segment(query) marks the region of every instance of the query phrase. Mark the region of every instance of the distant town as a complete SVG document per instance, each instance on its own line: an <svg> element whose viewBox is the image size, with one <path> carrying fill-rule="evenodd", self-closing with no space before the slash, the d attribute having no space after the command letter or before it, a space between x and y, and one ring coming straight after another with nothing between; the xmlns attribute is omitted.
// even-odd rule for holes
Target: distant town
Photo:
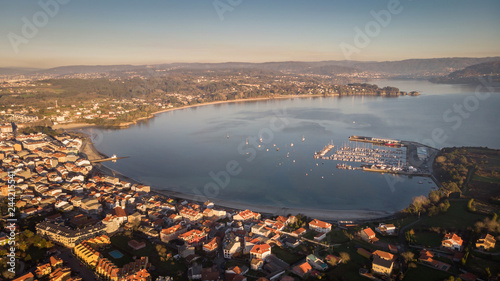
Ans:
<svg viewBox="0 0 500 281"><path fill-rule="evenodd" d="M406 209L392 217L366 221L323 221L298 214L279 216L217 206L209 200L202 202L164 196L139 183L127 181L96 167L84 152L85 147L92 145L87 138L79 134L50 130L33 132L34 128L22 128L13 123L4 123L1 127L0 143L2 212L2 231L0 235L2 277L18 281L45 280L142 280L318 280L420 280L424 275L442 276L443 280L493 280L499 275L497 258L500 248L496 243L500 229L496 211L491 218L489 207L455 196L452 189L433 190L428 197L420 196ZM445 164L442 154L436 161ZM441 171L440 178L447 176Z"/></svg>
<svg viewBox="0 0 500 281"><path fill-rule="evenodd" d="M112 78L66 78L35 80L10 80L0 83L0 94L4 102L0 106L0 120L7 122L28 123L36 125L51 125L75 123L93 124L102 126L125 127L139 120L152 117L154 113L166 111L171 109L210 103L246 100L303 97L369 95L392 97L409 95L415 96L420 94L416 91L406 92L394 87L384 87L363 83L342 83L353 80L340 76L313 76L289 74L270 74L262 75L259 71L246 71L235 73L224 71L204 71L200 74L188 72L170 74L165 76L161 71L150 74L141 74Z"/></svg>

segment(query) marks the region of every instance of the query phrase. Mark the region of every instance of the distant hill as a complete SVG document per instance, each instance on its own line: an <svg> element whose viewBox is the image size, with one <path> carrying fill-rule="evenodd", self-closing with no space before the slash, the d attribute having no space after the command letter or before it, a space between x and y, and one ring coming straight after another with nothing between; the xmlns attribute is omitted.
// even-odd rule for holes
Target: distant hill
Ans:
<svg viewBox="0 0 500 281"><path fill-rule="evenodd" d="M67 75L71 74L100 73L105 73L117 71L121 71L134 70L144 68L143 66L123 65L97 65L93 66L89 65L76 65L74 66L64 66L47 69L35 71L34 74L46 74Z"/></svg>
<svg viewBox="0 0 500 281"><path fill-rule="evenodd" d="M33 68L0 68L0 75L18 75L29 74L39 69Z"/></svg>
<svg viewBox="0 0 500 281"><path fill-rule="evenodd" d="M111 74L119 76L127 76L132 73L143 74L151 70L167 72L171 71L194 70L217 70L234 71L248 69L289 74L316 75L336 76L341 75L347 76L362 73L362 77L371 78L379 77L392 78L426 78L445 76L451 73L473 65L496 61L500 61L500 57L486 57L484 58L447 58L413 59L398 61L384 61L380 62L372 61L329 61L307 62L294 61L258 63L236 62L214 63L179 63L148 65L100 65L90 66L86 65L64 66L40 70L23 71L21 74L42 75L48 75L55 77L78 74ZM11 69L0 69L0 74L19 74L19 70Z"/></svg>
<svg viewBox="0 0 500 281"><path fill-rule="evenodd" d="M455 71L445 76L437 77L431 80L431 81L439 83L470 83L477 82L479 77L490 76L492 82L500 82L500 60L495 61L477 64L467 67L461 70Z"/></svg>
<svg viewBox="0 0 500 281"><path fill-rule="evenodd" d="M398 61L370 62L346 61L336 62L337 65L344 65L371 72L385 74L393 78L427 78L437 76L446 75L454 71L473 65L486 62L496 61L500 60L500 57L487 57L483 58L442 58L420 59L413 59Z"/></svg>

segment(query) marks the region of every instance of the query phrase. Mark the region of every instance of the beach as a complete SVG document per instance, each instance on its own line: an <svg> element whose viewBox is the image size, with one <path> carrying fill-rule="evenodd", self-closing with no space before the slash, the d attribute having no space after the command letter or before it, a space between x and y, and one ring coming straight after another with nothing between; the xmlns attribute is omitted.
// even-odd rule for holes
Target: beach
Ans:
<svg viewBox="0 0 500 281"><path fill-rule="evenodd" d="M121 128L127 128L128 126L136 124L139 121L150 119L154 117L158 114L178 110L193 108L203 106L222 104L235 103L241 102L264 101L278 99L290 99L301 98L320 97L324 95L295 95L293 96L264 97L260 98L240 99L233 100L219 101L189 105L164 109L151 113L151 116L139 118L133 121L121 123L114 127ZM98 125L86 123L79 122L77 123L60 123L51 127L54 129L58 129L71 130L85 128L94 127L98 127Z"/></svg>

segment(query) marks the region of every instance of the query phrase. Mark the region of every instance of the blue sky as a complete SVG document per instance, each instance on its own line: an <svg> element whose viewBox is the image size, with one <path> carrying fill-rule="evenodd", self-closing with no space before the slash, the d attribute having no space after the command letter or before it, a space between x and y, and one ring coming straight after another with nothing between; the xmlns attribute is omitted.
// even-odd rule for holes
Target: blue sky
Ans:
<svg viewBox="0 0 500 281"><path fill-rule="evenodd" d="M376 0L356 1L230 0L129 1L123 0L59 0L15 1L0 0L0 67L16 66L23 67L48 67L77 64L148 64L178 62L211 62L240 61L257 62L294 60L307 61L352 59L357 60L397 60L413 58L452 57L479 57L500 55L500 1L470 1ZM381 26L371 14L387 10L391 17L386 26ZM39 3L57 3L58 11L50 16ZM368 43L356 44L357 29L368 37ZM399 13L391 13L387 6L397 2ZM23 33L23 28L31 24L37 28L35 32ZM214 2L230 9L223 12L214 8ZM376 26L371 35L366 33L366 28Z"/></svg>

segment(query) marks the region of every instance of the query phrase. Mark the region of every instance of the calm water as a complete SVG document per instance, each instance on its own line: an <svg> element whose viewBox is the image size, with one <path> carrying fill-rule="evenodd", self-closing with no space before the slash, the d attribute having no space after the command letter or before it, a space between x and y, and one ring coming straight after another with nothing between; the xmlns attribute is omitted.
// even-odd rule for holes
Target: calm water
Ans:
<svg viewBox="0 0 500 281"><path fill-rule="evenodd" d="M236 175L230 176L227 186L216 191L209 187L207 194L222 199L275 206L315 208L341 210L346 209L358 209L396 211L406 207L411 202L412 197L428 193L433 185L426 179L335 169L337 161L312 159L313 154L332 140L336 146L343 145L350 135L362 135L392 138L423 142L439 148L449 146L485 146L500 149L500 125L497 119L500 106L500 93L474 95L474 88L457 85L437 85L422 81L398 81L381 80L373 82L381 86L391 85L407 91L418 90L423 94L417 97L383 98L379 97L315 98L237 103L205 106L164 113L149 121L123 130L88 129L99 136L96 148L107 155L130 156L130 158L105 164L111 168L159 189L167 189L191 194L198 190L202 192L207 184L213 187L216 183L209 173L220 174L227 169L227 165L237 164ZM453 112L454 106L465 105L465 111L458 113Z"/></svg>

